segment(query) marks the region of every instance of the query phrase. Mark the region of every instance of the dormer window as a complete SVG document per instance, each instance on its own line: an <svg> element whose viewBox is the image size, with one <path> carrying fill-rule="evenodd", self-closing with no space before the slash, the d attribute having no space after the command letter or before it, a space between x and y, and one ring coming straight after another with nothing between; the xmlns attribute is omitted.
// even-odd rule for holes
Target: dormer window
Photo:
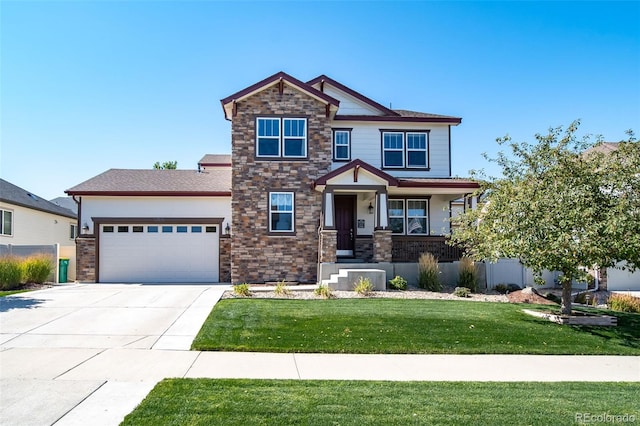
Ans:
<svg viewBox="0 0 640 426"><path fill-rule="evenodd" d="M270 158L307 158L307 118L262 117L258 117L256 121L256 156Z"/></svg>
<svg viewBox="0 0 640 426"><path fill-rule="evenodd" d="M429 166L428 145L429 131L411 131L389 130L382 130L382 164L383 168L403 169L413 169L428 170Z"/></svg>

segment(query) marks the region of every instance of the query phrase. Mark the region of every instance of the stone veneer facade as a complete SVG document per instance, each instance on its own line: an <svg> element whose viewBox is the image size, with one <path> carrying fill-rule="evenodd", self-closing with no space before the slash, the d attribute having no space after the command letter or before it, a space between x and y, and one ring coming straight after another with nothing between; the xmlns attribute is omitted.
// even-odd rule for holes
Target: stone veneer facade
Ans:
<svg viewBox="0 0 640 426"><path fill-rule="evenodd" d="M76 280L80 282L96 282L96 238L92 235L87 235L76 238Z"/></svg>
<svg viewBox="0 0 640 426"><path fill-rule="evenodd" d="M318 231L322 201L320 193L311 188L313 180L329 172L332 158L330 121L326 114L325 104L284 83L284 91L280 94L277 85L265 89L237 103L236 112L232 119L232 222L231 261L231 283L245 282L254 283L285 280L309 283L317 281L318 243ZM258 116L291 116L307 118L307 149L308 159L301 160L279 159L264 160L256 159L256 120ZM288 236L269 235L268 210L269 191L286 191L294 193L295 213L295 235Z"/></svg>
<svg viewBox="0 0 640 426"><path fill-rule="evenodd" d="M226 235L221 235L219 241L219 282L226 283L231 282L231 272L230 268L231 264L231 238Z"/></svg>

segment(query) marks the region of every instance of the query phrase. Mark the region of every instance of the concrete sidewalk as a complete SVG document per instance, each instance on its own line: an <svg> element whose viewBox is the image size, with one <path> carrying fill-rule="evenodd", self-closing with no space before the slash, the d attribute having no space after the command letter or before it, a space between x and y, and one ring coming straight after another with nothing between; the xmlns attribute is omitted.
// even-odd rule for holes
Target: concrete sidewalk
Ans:
<svg viewBox="0 0 640 426"><path fill-rule="evenodd" d="M202 323L226 287L216 286L143 286L93 285L58 288L31 293L4 302L0 308L0 402L0 423L4 425L85 425L89 419L92 425L116 425L143 399L158 381L168 377L207 378L334 379L347 380L500 381L640 381L640 357L596 356L464 355L372 355L199 352L187 350Z"/></svg>

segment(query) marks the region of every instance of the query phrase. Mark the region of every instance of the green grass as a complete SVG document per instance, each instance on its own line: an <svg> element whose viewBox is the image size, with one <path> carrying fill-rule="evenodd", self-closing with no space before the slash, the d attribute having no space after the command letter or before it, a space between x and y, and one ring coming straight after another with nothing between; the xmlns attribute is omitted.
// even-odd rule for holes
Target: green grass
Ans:
<svg viewBox="0 0 640 426"><path fill-rule="evenodd" d="M551 383L447 382L318 381L262 380L168 379L159 383L139 406L124 419L123 425L277 425L400 425L417 424L440 425L571 425L576 423L576 413L623 415L639 417L640 383L593 383L555 382Z"/></svg>
<svg viewBox="0 0 640 426"><path fill-rule="evenodd" d="M23 289L21 290L14 290L4 291L0 291L0 297L2 297L14 294L26 292L31 291L33 290Z"/></svg>
<svg viewBox="0 0 640 426"><path fill-rule="evenodd" d="M535 308L540 306L499 303L430 300L363 299L302 300L254 299L225 299L217 303L191 346L196 350L253 351L262 352L461 354L607 354L640 355L640 314L607 312L618 317L618 327L581 327L560 325L532 317L522 312L523 307Z"/></svg>

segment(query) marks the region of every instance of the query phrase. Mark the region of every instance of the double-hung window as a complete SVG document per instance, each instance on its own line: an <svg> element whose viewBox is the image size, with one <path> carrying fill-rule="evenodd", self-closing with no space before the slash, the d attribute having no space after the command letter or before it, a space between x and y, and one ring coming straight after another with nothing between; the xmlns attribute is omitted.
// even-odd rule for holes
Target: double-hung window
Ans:
<svg viewBox="0 0 640 426"><path fill-rule="evenodd" d="M307 118L258 117L256 123L256 151L257 157L282 158L306 158L307 154Z"/></svg>
<svg viewBox="0 0 640 426"><path fill-rule="evenodd" d="M271 192L269 195L269 231L275 233L289 233L294 232L294 192Z"/></svg>
<svg viewBox="0 0 640 426"><path fill-rule="evenodd" d="M349 161L351 156L350 149L351 129L334 129L333 133L334 147L334 161Z"/></svg>
<svg viewBox="0 0 640 426"><path fill-rule="evenodd" d="M424 199L389 199L389 224L390 228L394 234L413 235L429 235L428 210L428 200Z"/></svg>
<svg viewBox="0 0 640 426"><path fill-rule="evenodd" d="M0 234L9 236L13 235L12 230L13 226L13 212L6 210L0 210Z"/></svg>
<svg viewBox="0 0 640 426"><path fill-rule="evenodd" d="M428 131L398 131L386 130L382 132L382 162L383 168L428 169L429 165L428 158Z"/></svg>

